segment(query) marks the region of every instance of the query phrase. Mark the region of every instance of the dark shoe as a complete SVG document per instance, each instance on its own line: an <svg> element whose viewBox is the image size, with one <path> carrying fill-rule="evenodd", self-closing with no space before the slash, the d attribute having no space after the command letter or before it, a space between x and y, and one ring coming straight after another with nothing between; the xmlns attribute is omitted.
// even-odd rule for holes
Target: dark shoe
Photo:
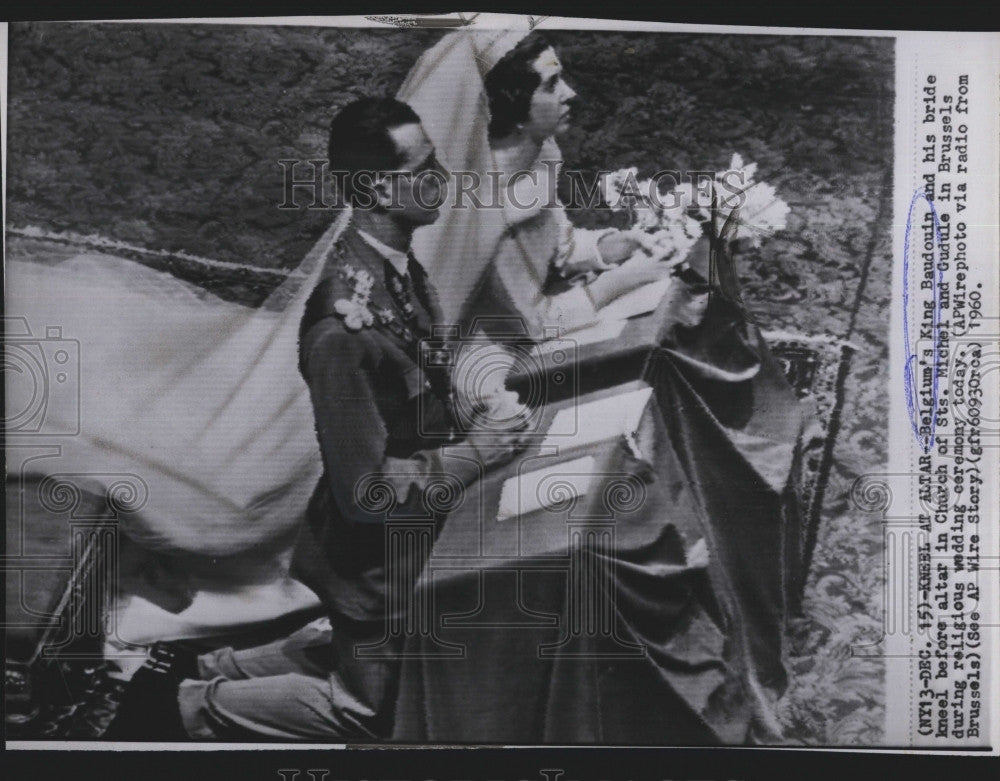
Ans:
<svg viewBox="0 0 1000 781"><path fill-rule="evenodd" d="M190 739L182 725L178 701L179 678L162 668L147 662L131 679L113 720L103 736L104 741L173 741Z"/></svg>
<svg viewBox="0 0 1000 781"><path fill-rule="evenodd" d="M148 664L162 669L179 681L189 679L200 679L197 661L197 653L182 643L176 642L159 642L150 647Z"/></svg>

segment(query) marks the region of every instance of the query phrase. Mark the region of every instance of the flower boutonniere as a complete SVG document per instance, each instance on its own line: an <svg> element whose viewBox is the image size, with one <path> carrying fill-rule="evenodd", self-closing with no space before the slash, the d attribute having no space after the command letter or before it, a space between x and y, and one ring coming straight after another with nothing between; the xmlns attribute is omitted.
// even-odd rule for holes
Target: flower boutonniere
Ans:
<svg viewBox="0 0 1000 781"><path fill-rule="evenodd" d="M352 294L350 299L342 298L334 302L334 308L337 314L343 318L346 327L353 332L374 325L374 316L368 307L373 283L373 279L370 273L364 269L356 270L346 264L341 270L341 274L352 284Z"/></svg>

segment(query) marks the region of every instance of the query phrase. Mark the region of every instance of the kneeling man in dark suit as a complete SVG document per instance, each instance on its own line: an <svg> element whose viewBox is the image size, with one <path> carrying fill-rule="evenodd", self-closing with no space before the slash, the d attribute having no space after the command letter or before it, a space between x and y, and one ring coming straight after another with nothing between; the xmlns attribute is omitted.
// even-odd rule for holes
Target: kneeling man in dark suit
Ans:
<svg viewBox="0 0 1000 781"><path fill-rule="evenodd" d="M136 688L105 737L118 740L227 739L373 740L390 734L398 677L400 639L387 629L404 618L428 544L387 545L386 500L401 517L425 514L436 505L426 497L428 491L463 489L491 465L510 459L523 444L518 433L461 435L453 423L449 361L420 354L438 342L426 341L441 318L432 284L409 248L413 230L436 220L443 180L433 147L411 107L392 99L361 99L344 108L332 122L328 157L354 213L308 302L300 329L300 369L309 385L325 472L315 490L295 553L293 572L321 596L329 616L276 643L240 651L226 648L192 659L175 695L166 685L168 704L154 727L147 716L159 706ZM431 512L432 524L443 520L443 512Z"/></svg>

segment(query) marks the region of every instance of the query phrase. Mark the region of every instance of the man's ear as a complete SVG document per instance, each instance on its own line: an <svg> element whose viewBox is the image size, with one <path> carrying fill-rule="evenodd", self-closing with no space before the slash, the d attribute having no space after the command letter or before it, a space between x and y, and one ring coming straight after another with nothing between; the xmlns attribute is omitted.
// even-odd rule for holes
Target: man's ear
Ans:
<svg viewBox="0 0 1000 781"><path fill-rule="evenodd" d="M389 175L379 174L375 176L373 188L377 201L377 206L382 209L387 209L393 204L393 193L392 189L393 177Z"/></svg>

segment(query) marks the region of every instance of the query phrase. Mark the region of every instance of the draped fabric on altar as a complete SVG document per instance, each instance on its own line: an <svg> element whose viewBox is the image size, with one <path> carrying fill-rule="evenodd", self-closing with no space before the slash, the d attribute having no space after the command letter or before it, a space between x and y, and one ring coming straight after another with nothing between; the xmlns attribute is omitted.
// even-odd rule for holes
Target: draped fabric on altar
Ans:
<svg viewBox="0 0 1000 781"><path fill-rule="evenodd" d="M771 743L781 735L774 705L787 686L785 627L788 611L788 571L795 571L800 509L796 483L809 414L793 393L754 325L731 303L715 297L704 322L695 329L676 330L651 361L647 376L663 423L656 431L653 467L670 500L629 518L627 531L638 534L638 525L660 535L657 545L632 547L619 538L613 563L600 563L615 572L614 610L627 639L644 647L647 660L603 666L576 659L541 660L537 645L559 641L563 628L491 626L486 620L465 630L442 629L441 641L466 644L466 659L437 658L433 638L421 638L404 664L394 737L405 742L500 741L516 743L742 743L748 736ZM566 582L528 572L521 578L518 603L542 614L560 610ZM481 582L470 577L464 594L433 579L435 612L453 617L489 601L491 594ZM709 549L708 579L676 573L684 554L668 543L696 527Z"/></svg>
<svg viewBox="0 0 1000 781"><path fill-rule="evenodd" d="M713 591L725 615L732 644L731 657L744 680L745 692L763 733L780 732L772 707L787 685L785 630L794 582L791 574L799 572L799 543L803 513L800 479L803 459L814 411L809 403L798 401L762 336L740 307L715 294L702 325L693 329L676 328L655 364L651 379L665 416L667 431L685 477L703 507L706 534L712 556L710 569ZM752 377L746 378L746 368L757 367Z"/></svg>

